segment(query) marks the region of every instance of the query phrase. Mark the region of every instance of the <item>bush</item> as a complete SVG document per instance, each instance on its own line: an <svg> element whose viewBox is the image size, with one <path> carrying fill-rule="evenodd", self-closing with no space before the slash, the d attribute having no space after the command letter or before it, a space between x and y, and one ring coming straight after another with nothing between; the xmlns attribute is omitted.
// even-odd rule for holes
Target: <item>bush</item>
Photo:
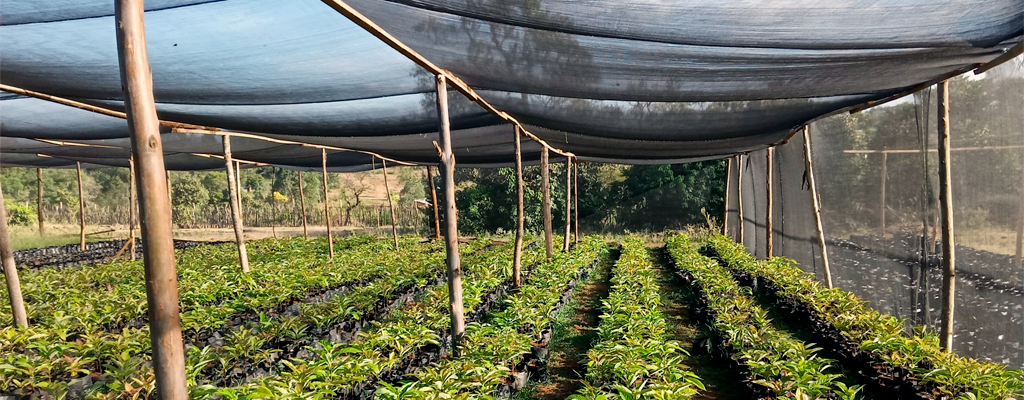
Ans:
<svg viewBox="0 0 1024 400"><path fill-rule="evenodd" d="M7 204L8 225L28 226L34 224L37 216L35 208L27 204L12 202Z"/></svg>

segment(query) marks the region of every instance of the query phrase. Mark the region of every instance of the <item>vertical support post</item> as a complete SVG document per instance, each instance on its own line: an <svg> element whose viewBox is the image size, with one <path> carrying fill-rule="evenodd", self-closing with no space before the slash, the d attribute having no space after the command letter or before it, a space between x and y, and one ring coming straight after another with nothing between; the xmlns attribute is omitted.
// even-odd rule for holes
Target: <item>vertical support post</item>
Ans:
<svg viewBox="0 0 1024 400"><path fill-rule="evenodd" d="M446 78L442 75L438 75L436 79L437 93L437 106L439 125L439 134L441 153L441 170L446 206L446 243L451 324L450 330L452 339L451 343L453 356L459 356L459 347L465 331L465 321L463 305L462 274L459 250L454 174L455 162L451 144Z"/></svg>
<svg viewBox="0 0 1024 400"><path fill-rule="evenodd" d="M516 126L514 130L516 181L517 209L516 224L516 230L513 267L513 282L515 287L520 287L522 284L521 272L522 252L524 233L525 210L524 201L524 184L521 149L521 136L520 127Z"/></svg>
<svg viewBox="0 0 1024 400"><path fill-rule="evenodd" d="M332 260L334 257L333 239L331 229L331 225L330 204L328 192L328 184L327 161L326 149L322 148L322 166L323 184L324 200L325 216L327 235L329 247L329 255Z"/></svg>
<svg viewBox="0 0 1024 400"><path fill-rule="evenodd" d="M940 333L940 346L948 352L952 352L953 346L953 323L955 292L955 251L951 179L950 133L949 126L949 103L948 81L944 81L938 84L938 125L939 139L938 143L940 190L940 202L942 231L943 275L942 322Z"/></svg>
<svg viewBox="0 0 1024 400"><path fill-rule="evenodd" d="M239 255L239 262L243 272L250 272L244 235L243 221L241 215L241 208L240 199L235 182L237 183L235 165L232 159L230 138L229 134L222 136L223 151L225 156L226 171L228 183L233 226Z"/></svg>
<svg viewBox="0 0 1024 400"><path fill-rule="evenodd" d="M120 73L133 154L137 163L137 182L140 193L141 220L148 312L155 379L156 397L165 400L186 400L188 395L180 320L178 291L170 208L169 183L166 177L161 139L153 94L151 70L149 64L145 37L143 0L115 0L115 26L117 37Z"/></svg>
<svg viewBox="0 0 1024 400"><path fill-rule="evenodd" d="M833 288L833 286L825 240L820 212L820 199L817 192L815 179L813 169L811 146L811 141L809 132L809 128L806 124L803 129L804 145L804 151L806 174L811 197L812 197L813 213L815 221L818 240L826 283L828 288Z"/></svg>
<svg viewBox="0 0 1024 400"><path fill-rule="evenodd" d="M7 286L14 324L21 327L28 327L27 315L22 294L18 272L15 264L14 255L9 232L6 208L2 192L0 188L0 258L2 258L2 264Z"/></svg>
<svg viewBox="0 0 1024 400"><path fill-rule="evenodd" d="M727 166L724 196L724 210L722 228L722 234L727 236L729 233L729 213L730 193L733 165L733 157L727 158Z"/></svg>
<svg viewBox="0 0 1024 400"><path fill-rule="evenodd" d="M741 244L745 244L745 238L744 234L745 222L744 217L742 189L743 187L743 174L744 158L742 154L737 155L737 202L738 206L737 208L738 214L737 241Z"/></svg>
<svg viewBox="0 0 1024 400"><path fill-rule="evenodd" d="M542 203L546 256L548 260L552 257L553 249L552 214L551 216L549 169L549 152L547 147L542 147L541 157L542 179Z"/></svg>
<svg viewBox="0 0 1024 400"><path fill-rule="evenodd" d="M439 211L437 193L433 175L432 172L431 167L427 165L426 169L428 180L430 186L431 192L432 204L434 215L434 239L441 239L440 228Z"/></svg>
<svg viewBox="0 0 1024 400"><path fill-rule="evenodd" d="M135 167L134 156L130 156L129 161L129 202L128 206L129 210L129 236L128 238L129 242L130 260L136 260L136 246L134 234L136 200L135 177Z"/></svg>
<svg viewBox="0 0 1024 400"><path fill-rule="evenodd" d="M236 178L234 183L236 187L236 191L238 199L240 209L243 216L243 223L244 221L244 211L242 208L243 203L242 200L241 171L240 164L241 163L236 161L235 164Z"/></svg>
<svg viewBox="0 0 1024 400"><path fill-rule="evenodd" d="M172 208L173 206L173 201L171 183L171 177L170 170L165 170L165 173L167 185L167 190L168 204L170 204ZM173 213L173 208L172 211Z"/></svg>
<svg viewBox="0 0 1024 400"><path fill-rule="evenodd" d="M578 179L578 166L579 162L577 158L573 164L574 176L573 174L574 183L573 188L574 192L573 197L574 201L574 205L573 212L574 210L575 232L574 237L575 243L579 244L579 210Z"/></svg>
<svg viewBox="0 0 1024 400"><path fill-rule="evenodd" d="M881 155L882 155L881 166L880 196L879 203L880 207L879 212L879 237L885 237L886 220L886 199L887 177L887 154L883 148Z"/></svg>
<svg viewBox="0 0 1024 400"><path fill-rule="evenodd" d="M562 251L565 252L569 251L570 238L571 234L571 194L572 180L571 169L572 161L571 157L567 157L565 165L566 180L565 191L565 233L563 239L563 246Z"/></svg>
<svg viewBox="0 0 1024 400"><path fill-rule="evenodd" d="M80 232L80 250L85 252L86 246L85 223L85 213L84 192L82 178L81 162L76 162L78 185L79 212Z"/></svg>
<svg viewBox="0 0 1024 400"><path fill-rule="evenodd" d="M1021 201L1019 211L1017 229L1017 234L1015 258L1017 267L1020 267L1024 261L1024 182L1022 182L1019 198ZM1022 168L1022 178L1024 178L1024 168Z"/></svg>
<svg viewBox="0 0 1024 400"><path fill-rule="evenodd" d="M395 250L398 250L399 246L397 231L397 223L395 211L392 198L389 184L387 175L387 171L386 160L382 160L382 165L384 176L384 181L386 189L387 194L390 213L391 221Z"/></svg>
<svg viewBox="0 0 1024 400"><path fill-rule="evenodd" d="M272 233L274 238L277 238L276 231L276 225L278 221L277 199L274 195L274 191L273 189L276 182L276 170L272 170L272 181L270 186L271 194L270 198L271 202L272 210L272 219L271 223L272 227Z"/></svg>
<svg viewBox="0 0 1024 400"><path fill-rule="evenodd" d="M43 199L42 169L37 167L37 214L38 232L40 236L44 235L44 222Z"/></svg>
<svg viewBox="0 0 1024 400"><path fill-rule="evenodd" d="M766 258L769 258L773 256L773 159L774 147L768 147L766 151L766 157L767 161L766 168L766 251Z"/></svg>
<svg viewBox="0 0 1024 400"><path fill-rule="evenodd" d="M304 186L302 174L302 171L299 171L298 174L299 187L301 208L302 216L302 220L303 234L304 238L308 239L307 217L307 213L305 197L304 192Z"/></svg>

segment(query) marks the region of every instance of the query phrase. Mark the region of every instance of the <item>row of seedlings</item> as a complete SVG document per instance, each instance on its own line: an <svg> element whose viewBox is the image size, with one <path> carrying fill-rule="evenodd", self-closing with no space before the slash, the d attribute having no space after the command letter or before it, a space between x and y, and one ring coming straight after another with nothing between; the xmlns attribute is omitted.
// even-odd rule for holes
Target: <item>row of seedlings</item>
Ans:
<svg viewBox="0 0 1024 400"><path fill-rule="evenodd" d="M120 279L113 292L123 295L120 299L102 297L108 304L75 301L76 290L63 292L77 308L65 308L54 312L50 319L26 328L0 327L0 382L5 392L28 394L44 391L52 395L67 394L71 397L82 397L87 393L119 393L123 398L149 393L153 385L153 371L145 361L149 358L150 344L143 289L141 270L134 276L107 272L107 266L98 266L92 290L85 275L74 274L76 279L65 286L76 286L83 297L94 291L105 291L103 282L108 279ZM327 244L299 239L263 241L256 246L254 268L249 274L242 273L232 261L225 262L213 248L191 249L180 257L182 305L182 327L187 338L196 338L207 332L237 323L239 316L319 294L329 288L355 287L380 277L386 264L367 263L388 246L387 240L368 243L364 238L356 238L347 244L355 246L333 261L324 261L316 249ZM97 324L89 319L108 310L128 310L124 303L141 304L134 313L123 312L122 318L142 321L137 328L134 323L121 329L103 329L110 324ZM437 245L422 244L413 254L424 252ZM190 376L197 376L200 368L190 363ZM142 300L135 295L135 291L141 291Z"/></svg>
<svg viewBox="0 0 1024 400"><path fill-rule="evenodd" d="M832 349L848 365L870 379L881 393L901 398L940 399L1006 399L1024 395L1024 372L993 363L982 362L943 351L935 334L909 335L905 333L905 321L871 308L869 303L837 288L829 289L816 282L811 275L799 269L792 260L776 256L766 261L758 261L741 245L724 236L708 239L708 251L723 261L744 284L764 289L778 304L812 329L816 340Z"/></svg>
<svg viewBox="0 0 1024 400"><path fill-rule="evenodd" d="M128 239L121 239L87 243L84 252L78 243L40 248L27 249L14 252L15 263L19 269L27 269L50 268L59 269L80 266L87 266L112 261L117 254L126 254ZM183 240L174 240L174 248L180 250L198 246L223 244L228 242L210 242ZM141 241L136 242L136 252L138 256L142 257L142 248Z"/></svg>
<svg viewBox="0 0 1024 400"><path fill-rule="evenodd" d="M538 373L547 354L547 345L551 337L553 320L570 298L578 282L585 280L591 269L607 250L604 241L598 237L586 237L568 253L557 253L549 260L535 267L520 289L501 303L503 310L493 313L485 321L468 324L463 343L462 352L458 357L445 359L413 374L414 380L397 385L383 384L375 393L375 398L390 400L421 400L443 398L505 398L523 386L531 373Z"/></svg>
<svg viewBox="0 0 1024 400"><path fill-rule="evenodd" d="M661 311L662 305L658 279L660 272L654 265L642 239L631 235L622 242L621 254L615 265L611 281L612 286L607 299L603 301L604 310L598 327L599 341L587 354L589 359L585 385L572 399L678 399L691 398L705 388L700 379L684 365L684 359L690 355L677 341L671 340L667 331L668 323Z"/></svg>
<svg viewBox="0 0 1024 400"><path fill-rule="evenodd" d="M726 268L719 265L712 259L700 254L697 247L684 234L667 238L666 245L670 262L684 281L692 285L700 293L692 307L698 318L708 321L714 351L728 357L733 368L752 392L754 399L855 399L860 397L861 385L848 386L838 380L843 375L827 373L833 368L834 360L817 356L818 350L774 327L765 310L758 306L750 294L750 289L739 285Z"/></svg>
<svg viewBox="0 0 1024 400"><path fill-rule="evenodd" d="M196 386L191 390L192 398L352 398L368 398L375 391L380 382L395 382L442 357L450 342L449 328L450 316L448 284L439 284L428 289L400 307L366 327L352 341L336 343L324 340L306 348L309 352L291 359L281 360L276 372L233 387ZM495 247L484 253L467 256L462 258L464 305L467 323L477 321L490 310L512 284L512 245L508 244ZM523 253L523 265L530 265L544 258L543 250L532 244Z"/></svg>

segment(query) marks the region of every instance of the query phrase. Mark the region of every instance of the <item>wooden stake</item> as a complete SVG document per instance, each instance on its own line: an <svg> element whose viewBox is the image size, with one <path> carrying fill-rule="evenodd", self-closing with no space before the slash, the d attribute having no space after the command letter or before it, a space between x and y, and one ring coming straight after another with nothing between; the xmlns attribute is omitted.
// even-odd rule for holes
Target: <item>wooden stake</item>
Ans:
<svg viewBox="0 0 1024 400"><path fill-rule="evenodd" d="M565 197L565 233L563 239L563 252L568 252L569 248L571 232L571 193L572 181L571 168L572 158L566 158L565 169L566 176Z"/></svg>
<svg viewBox="0 0 1024 400"><path fill-rule="evenodd" d="M165 170L165 173L167 185L167 190L168 204L170 204L172 208L172 217L173 215L173 201L171 183L171 177L170 170Z"/></svg>
<svg viewBox="0 0 1024 400"><path fill-rule="evenodd" d="M15 264L14 255L9 232L6 208L2 192L0 188L0 256L6 280L13 319L15 326L28 327L27 315L21 289L19 275Z"/></svg>
<svg viewBox="0 0 1024 400"><path fill-rule="evenodd" d="M465 331L465 320L463 304L462 277L459 249L454 175L455 163L450 134L446 78L442 75L437 75L436 83L437 89L437 106L439 125L439 134L441 154L441 171L444 187L446 207L446 242L449 294L451 316L452 354L456 357L460 355L459 347Z"/></svg>
<svg viewBox="0 0 1024 400"><path fill-rule="evenodd" d="M305 199L303 182L302 171L298 171L298 175L300 196L302 219L303 234L304 238L308 239L307 216L306 202Z"/></svg>
<svg viewBox="0 0 1024 400"><path fill-rule="evenodd" d="M392 198L388 181L387 172L386 160L382 160L382 167L384 175L384 181L386 189L388 200L392 229L393 233L394 245L395 250L399 250L399 244L397 231L397 227L396 216Z"/></svg>
<svg viewBox="0 0 1024 400"><path fill-rule="evenodd" d="M223 150L225 158L226 171L228 183L233 226L239 255L239 262L243 272L247 273L250 271L244 234L243 222L241 212L240 197L237 192L238 189L234 183L237 182L235 168L236 164L233 162L231 152L230 136L226 135L222 137Z"/></svg>
<svg viewBox="0 0 1024 400"><path fill-rule="evenodd" d="M44 222L43 199L42 169L37 167L37 214L38 232L40 236L44 236Z"/></svg>
<svg viewBox="0 0 1024 400"><path fill-rule="evenodd" d="M728 236L729 232L729 207L730 193L733 165L733 157L727 158L727 165L724 200L724 211L723 219L722 234Z"/></svg>
<svg viewBox="0 0 1024 400"><path fill-rule="evenodd" d="M524 185L522 161L521 148L521 135L518 127L514 127L516 182L517 203L516 230L513 266L513 282L515 287L521 287L522 283L521 273L522 251L524 232L525 211L524 202Z"/></svg>
<svg viewBox="0 0 1024 400"><path fill-rule="evenodd" d="M324 202L326 227L329 247L329 255L332 260L334 257L333 237L331 230L331 219L329 202L328 187L327 158L326 149L322 149L322 170L323 180Z"/></svg>
<svg viewBox="0 0 1024 400"><path fill-rule="evenodd" d="M135 167L134 156L129 157L129 202L128 206L129 210L129 237L128 237L130 256L130 260L136 260L136 247L134 235L135 215L136 200L135 179Z"/></svg>
<svg viewBox="0 0 1024 400"><path fill-rule="evenodd" d="M768 147L766 151L766 157L767 161L766 168L766 252L766 258L769 258L773 256L773 174L773 147Z"/></svg>
<svg viewBox="0 0 1024 400"><path fill-rule="evenodd" d="M549 174L549 151L545 148L541 148L541 155L542 181L542 200L543 218L545 238L546 259L551 259L553 252L553 234L552 223Z"/></svg>
<svg viewBox="0 0 1024 400"><path fill-rule="evenodd" d="M84 192L82 178L81 162L76 162L78 185L79 212L80 232L80 250L85 252L86 246L85 223L85 213Z"/></svg>
<svg viewBox="0 0 1024 400"><path fill-rule="evenodd" d="M886 185L887 177L887 153L882 152L881 169L880 196L879 204L880 206L879 213L879 237L885 237L886 217L886 191L887 183Z"/></svg>
<svg viewBox="0 0 1024 400"><path fill-rule="evenodd" d="M579 209L578 180L578 159L576 159L573 164L574 168L574 189L573 187L574 192L573 196L574 202L574 211L575 231L574 238L576 243L578 244L580 239L579 236Z"/></svg>
<svg viewBox="0 0 1024 400"><path fill-rule="evenodd" d="M272 233L274 238L277 238L276 231L276 226L278 217L277 208L277 200L274 194L273 188L276 181L276 170L272 170L271 194L272 215L272 219L271 223L272 227Z"/></svg>
<svg viewBox="0 0 1024 400"><path fill-rule="evenodd" d="M811 146L811 141L808 126L805 125L803 130L804 142L804 152L806 173L812 199L813 213L815 221L818 240L826 283L828 288L833 288L824 233L820 212L820 199L817 192L813 169Z"/></svg>
<svg viewBox="0 0 1024 400"><path fill-rule="evenodd" d="M115 0L115 20L121 81L134 159L138 164L137 182L140 195L141 219L148 312L155 381L155 397L165 400L186 400L188 396L181 328L168 181L165 172L163 151L153 95L152 78L145 37L143 0Z"/></svg>
<svg viewBox="0 0 1024 400"><path fill-rule="evenodd" d="M743 187L743 174L744 158L742 154L737 156L737 200L738 208L737 206L738 216L737 241L741 244L745 244L745 238L744 234L745 222L744 217L742 189Z"/></svg>
<svg viewBox="0 0 1024 400"><path fill-rule="evenodd" d="M1017 236L1015 258L1017 267L1021 267L1024 262L1024 182L1022 182L1020 197L1021 202L1019 212L1017 230ZM1021 172L1024 172L1023 168Z"/></svg>
<svg viewBox="0 0 1024 400"><path fill-rule="evenodd" d="M952 352L954 331L953 326L955 291L955 251L951 178L950 140L949 119L949 104L948 81L944 81L938 84L938 99L939 165L941 222L942 226L943 276L942 319L940 334L940 345L946 352Z"/></svg>
<svg viewBox="0 0 1024 400"><path fill-rule="evenodd" d="M434 239L441 239L440 227L439 214L439 210L437 194L436 187L433 176L432 171L430 166L426 166L428 181L431 190L432 204L434 215Z"/></svg>

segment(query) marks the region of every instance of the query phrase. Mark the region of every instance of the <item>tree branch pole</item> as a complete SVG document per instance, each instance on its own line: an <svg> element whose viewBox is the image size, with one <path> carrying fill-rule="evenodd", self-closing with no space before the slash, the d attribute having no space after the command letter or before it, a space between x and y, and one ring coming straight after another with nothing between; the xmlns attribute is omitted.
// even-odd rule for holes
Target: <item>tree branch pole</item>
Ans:
<svg viewBox="0 0 1024 400"><path fill-rule="evenodd" d="M803 128L805 165L808 184L812 198L813 214L816 226L816 230L827 287L831 289L833 286L828 257L820 210L820 199L817 192L815 179L813 169L811 146L811 142L808 125Z"/></svg>
<svg viewBox="0 0 1024 400"><path fill-rule="evenodd" d="M574 183L573 188L574 192L573 196L574 202L573 212L574 211L575 232L574 237L575 243L579 244L579 206L578 183L578 166L579 162L577 158L573 164L574 176L573 174Z"/></svg>
<svg viewBox="0 0 1024 400"><path fill-rule="evenodd" d="M887 176L887 153L883 152L882 154L881 167L880 189L879 210L879 236L884 238L886 223L886 198Z"/></svg>
<svg viewBox="0 0 1024 400"><path fill-rule="evenodd" d="M173 207L173 203L171 183L171 177L170 170L165 170L165 174L167 185L167 190L168 204L172 207ZM172 217L173 215L173 208L172 210Z"/></svg>
<svg viewBox="0 0 1024 400"><path fill-rule="evenodd" d="M21 289L19 276L14 259L14 254L10 237L8 223L8 218L2 191L0 189L0 258L2 258L2 264L6 281L13 318L13 322L15 326L28 327L27 315Z"/></svg>
<svg viewBox="0 0 1024 400"><path fill-rule="evenodd" d="M773 256L773 159L774 147L768 147L766 151L766 157L767 161L766 168L766 251L766 258L769 258Z"/></svg>
<svg viewBox="0 0 1024 400"><path fill-rule="evenodd" d="M522 252L524 233L525 207L524 206L524 184L521 149L521 136L519 128L515 126L514 130L516 186L517 203L516 230L513 266L513 282L515 287L520 287L522 284L521 272Z"/></svg>
<svg viewBox="0 0 1024 400"><path fill-rule="evenodd" d="M223 150L225 157L226 172L228 182L232 220L239 256L239 262L244 273L250 271L244 234L243 222L241 214L240 196L237 192L238 190L235 184L237 180L235 176L236 172L235 167L236 166L232 159L231 151L230 136L226 135L222 137Z"/></svg>
<svg viewBox="0 0 1024 400"><path fill-rule="evenodd" d="M546 147L542 147L541 152L542 190L542 202L546 257L550 259L553 253L553 233L551 207L549 172L549 152Z"/></svg>
<svg viewBox="0 0 1024 400"><path fill-rule="evenodd" d="M738 205L737 210L738 214L737 241L741 244L745 244L744 230L745 226L742 191L743 183L743 174L744 156L741 154L737 156L737 203Z"/></svg>
<svg viewBox="0 0 1024 400"><path fill-rule="evenodd" d="M85 223L85 211L84 192L82 178L81 162L76 162L78 185L79 212L80 232L80 250L85 252L86 246Z"/></svg>
<svg viewBox="0 0 1024 400"><path fill-rule="evenodd" d="M453 356L459 356L459 347L465 331L465 320L463 304L462 277L459 249L454 175L455 163L455 158L452 152L448 106L447 85L446 78L442 75L436 76L437 95L436 99L439 125L439 135L441 154L441 173L444 186L446 209L446 231L445 235L446 243L451 324L450 330L452 339L451 347Z"/></svg>
<svg viewBox="0 0 1024 400"><path fill-rule="evenodd" d="M943 276L942 318L940 333L940 346L948 352L952 352L954 331L953 326L955 291L955 250L952 197L951 176L948 81L944 81L938 84L938 125L939 139L938 143L940 191L940 204L942 231Z"/></svg>
<svg viewBox="0 0 1024 400"><path fill-rule="evenodd" d="M322 149L322 169L323 181L324 203L326 226L330 258L333 259L335 254L334 250L332 233L331 230L331 220L328 190L328 183L327 160L326 149Z"/></svg>
<svg viewBox="0 0 1024 400"><path fill-rule="evenodd" d="M1016 264L1019 268L1024 260L1024 181L1020 187L1021 192L1019 197L1021 201L1019 211L1017 230L1016 250L1015 255ZM1024 172L1023 168L1021 172ZM1021 177L1024 177L1023 173Z"/></svg>
<svg viewBox="0 0 1024 400"><path fill-rule="evenodd" d="M301 208L302 214L302 220L303 234L304 238L308 239L307 217L307 213L303 182L302 171L299 171L298 174L299 187Z"/></svg>
<svg viewBox="0 0 1024 400"><path fill-rule="evenodd" d="M441 239L440 226L438 202L437 193L433 175L431 167L427 165L426 169L427 175L427 179L430 186L432 202L432 206L434 214L434 239Z"/></svg>
<svg viewBox="0 0 1024 400"><path fill-rule="evenodd" d="M38 232L40 236L44 235L44 222L43 199L42 169L37 167L37 214Z"/></svg>
<svg viewBox="0 0 1024 400"><path fill-rule="evenodd" d="M165 400L186 400L188 395L179 312L178 294L168 181L166 177L161 139L153 94L152 79L145 38L143 0L115 0L115 18L120 72L133 155L137 163L137 182L140 193L141 220L148 312L155 379L156 397Z"/></svg>
<svg viewBox="0 0 1024 400"><path fill-rule="evenodd" d="M563 239L563 245L562 252L568 252L569 248L571 233L571 212L572 200L571 196L572 180L571 181L572 176L571 172L572 168L572 159L567 156L565 166L566 179L565 194L565 233Z"/></svg>
<svg viewBox="0 0 1024 400"><path fill-rule="evenodd" d="M242 195L241 174L240 162L235 161L235 167L236 175L234 184L235 184L237 190L236 191L238 199L240 209L240 213L243 217L243 223L244 221L244 211L242 199Z"/></svg>
<svg viewBox="0 0 1024 400"><path fill-rule="evenodd" d="M382 166L384 177L384 181L386 189L388 200L394 242L395 250L398 250L399 246L396 216L392 198L388 179L387 175L387 171L386 160L382 160Z"/></svg>
<svg viewBox="0 0 1024 400"><path fill-rule="evenodd" d="M276 239L277 238L276 231L276 226L278 217L277 206L277 199L275 195L274 197L274 192L273 188L276 182L276 170L272 172L272 177L270 186L271 196L270 195L272 210L272 221L271 221L273 237Z"/></svg>
<svg viewBox="0 0 1024 400"><path fill-rule="evenodd" d="M128 222L129 234L128 240L129 242L130 260L136 260L136 246L134 234L136 200L135 177L135 167L134 156L130 156L129 161L129 202L128 206L129 210L129 224Z"/></svg>
<svg viewBox="0 0 1024 400"><path fill-rule="evenodd" d="M729 217L730 191L732 180L733 161L733 157L727 158L727 165L724 200L724 211L722 229L722 235L729 235L729 223L728 225Z"/></svg>

